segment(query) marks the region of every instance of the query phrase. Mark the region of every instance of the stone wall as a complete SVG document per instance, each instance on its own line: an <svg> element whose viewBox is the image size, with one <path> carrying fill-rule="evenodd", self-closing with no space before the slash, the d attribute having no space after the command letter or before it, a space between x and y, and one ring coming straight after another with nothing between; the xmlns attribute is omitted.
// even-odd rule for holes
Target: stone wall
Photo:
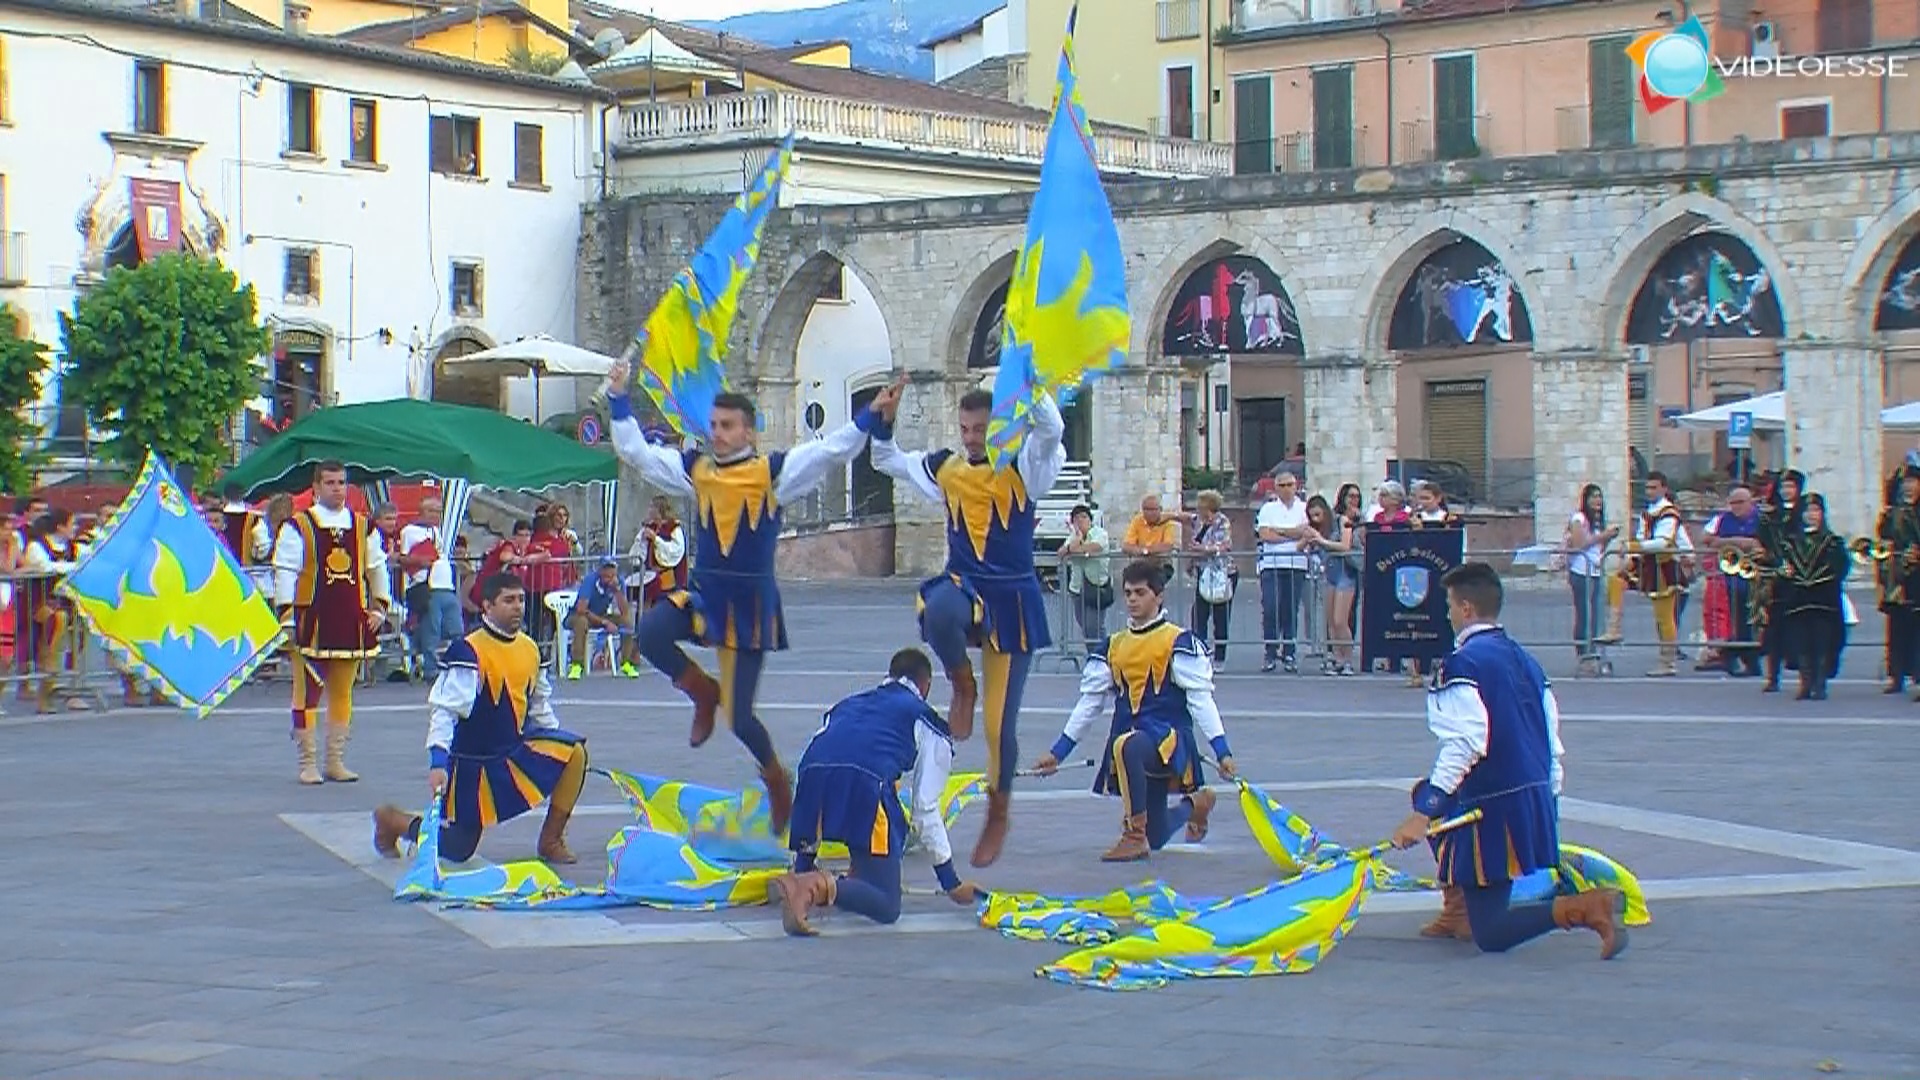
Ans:
<svg viewBox="0 0 1920 1080"><path fill-rule="evenodd" d="M1390 311L1408 277L1427 255L1462 235L1480 243L1507 267L1534 325L1538 536L1556 539L1579 483L1601 482L1612 500L1626 498L1625 329L1629 305L1655 260L1683 236L1711 227L1743 240L1767 270L1786 322L1785 366L1797 461L1835 496L1836 526L1855 532L1871 526L1870 507L1856 496L1876 489L1881 472L1877 439L1867 437L1879 404L1881 356L1871 331L1872 299L1904 240L1920 227L1920 135L1888 135L1466 161L1344 173L1287 174L1116 186L1109 190L1126 252L1134 320L1133 369L1095 390L1095 490L1116 515L1149 491L1172 492L1179 476L1177 375L1157 361L1158 337L1177 288L1191 269L1230 251L1259 257L1281 277L1300 317L1306 351L1310 475L1380 477L1395 447L1395 357L1386 347ZM939 377L963 381L966 340L986 296L1004 277L1023 230L1029 195L796 208L774 219L735 330L733 354L770 413L768 432L791 432L791 390L797 341L823 276L836 260L861 276L886 316L895 368L915 374L915 392L946 401ZM592 208L582 237L582 343L607 348L631 330L724 207L718 200L644 198ZM923 531L903 519L899 543L902 568L924 566ZM914 437L948 444L951 429L930 418Z"/></svg>

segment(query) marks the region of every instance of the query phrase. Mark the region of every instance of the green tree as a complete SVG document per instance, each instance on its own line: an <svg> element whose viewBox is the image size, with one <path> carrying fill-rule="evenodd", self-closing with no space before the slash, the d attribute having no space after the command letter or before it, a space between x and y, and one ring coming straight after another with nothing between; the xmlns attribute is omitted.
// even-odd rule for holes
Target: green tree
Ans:
<svg viewBox="0 0 1920 1080"><path fill-rule="evenodd" d="M510 46L505 53L505 64L509 69L519 72L544 76L554 76L567 62L567 56L561 52L537 50L523 43Z"/></svg>
<svg viewBox="0 0 1920 1080"><path fill-rule="evenodd" d="M137 468L151 448L182 473L209 478L226 461L225 440L232 418L259 392L260 376L255 361L271 347L271 334L258 320L255 292L220 263L184 254L163 255L130 269L118 268L76 300L72 314L61 314L63 393L85 408L91 424L111 435L102 448L107 456Z"/></svg>
<svg viewBox="0 0 1920 1080"><path fill-rule="evenodd" d="M26 445L39 429L29 410L39 396L41 375L49 365L45 345L20 333L21 320L10 306L0 305L0 492L25 493L32 485L33 454Z"/></svg>

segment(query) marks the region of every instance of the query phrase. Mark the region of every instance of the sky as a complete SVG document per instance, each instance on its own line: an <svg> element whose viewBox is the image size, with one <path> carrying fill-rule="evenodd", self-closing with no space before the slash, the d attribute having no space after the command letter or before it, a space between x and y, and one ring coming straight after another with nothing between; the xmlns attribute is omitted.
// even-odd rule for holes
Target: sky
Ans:
<svg viewBox="0 0 1920 1080"><path fill-rule="evenodd" d="M704 20L716 20L751 12L780 11L829 6L834 0L611 0L613 6L621 7L639 13L650 13L662 19L673 21Z"/></svg>

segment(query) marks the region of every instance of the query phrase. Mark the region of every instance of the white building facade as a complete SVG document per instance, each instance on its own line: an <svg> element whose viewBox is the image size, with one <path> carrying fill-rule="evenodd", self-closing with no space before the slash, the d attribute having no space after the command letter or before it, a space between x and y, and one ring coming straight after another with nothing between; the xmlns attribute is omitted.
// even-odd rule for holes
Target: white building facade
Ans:
<svg viewBox="0 0 1920 1080"><path fill-rule="evenodd" d="M935 66L934 81L940 82L990 59L1025 52L1025 3L1003 5L942 37L923 42L922 47L932 51ZM1014 21L1012 14L1020 15L1019 22Z"/></svg>
<svg viewBox="0 0 1920 1080"><path fill-rule="evenodd" d="M278 426L318 406L415 395L532 413L532 387L436 381L437 360L535 334L571 339L581 207L601 184L601 100L595 89L404 52L249 26L51 0L27 0L0 7L0 75L8 111L0 130L0 301L24 314L27 332L58 351L59 315L109 269L179 248L219 259L252 286L275 340L261 413ZM572 409L570 388L542 387L543 413ZM55 375L42 393L50 417L59 394Z"/></svg>

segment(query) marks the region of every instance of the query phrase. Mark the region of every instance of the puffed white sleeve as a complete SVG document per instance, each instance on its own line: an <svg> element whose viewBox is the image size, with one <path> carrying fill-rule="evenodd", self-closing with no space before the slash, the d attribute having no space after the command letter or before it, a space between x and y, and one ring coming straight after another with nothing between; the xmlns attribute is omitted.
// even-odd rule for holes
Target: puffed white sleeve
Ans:
<svg viewBox="0 0 1920 1080"><path fill-rule="evenodd" d="M1188 710L1196 732L1214 752L1216 760L1233 757L1226 739L1223 721L1214 696L1213 670L1210 657L1205 653L1176 650L1170 663L1170 674L1175 685L1183 690Z"/></svg>
<svg viewBox="0 0 1920 1080"><path fill-rule="evenodd" d="M663 567L674 567L681 563L685 555L685 533L683 528L677 526L665 535L656 534L653 544L653 556L656 563Z"/></svg>
<svg viewBox="0 0 1920 1080"><path fill-rule="evenodd" d="M1033 427L1021 449L1018 461L1021 476L1028 491L1036 497L1050 491L1067 461L1064 443L1065 424L1057 403L1052 395L1043 391L1039 395L1032 413Z"/></svg>
<svg viewBox="0 0 1920 1080"><path fill-rule="evenodd" d="M1102 717L1110 715L1113 705L1113 686L1111 669L1105 657L1100 655L1088 655L1081 671L1080 696L1069 717L1065 727L1052 749L1055 760L1063 762L1078 743L1082 741Z"/></svg>
<svg viewBox="0 0 1920 1080"><path fill-rule="evenodd" d="M952 849L941 806L952 768L953 748L951 741L927 724L921 723L915 727L916 759L912 779L912 827L937 868L952 861Z"/></svg>
<svg viewBox="0 0 1920 1080"><path fill-rule="evenodd" d="M685 460L680 452L649 442L632 412L630 397L624 394L615 394L608 397L611 421L609 434L617 455L637 468L650 485L675 495L686 496L694 494L691 481L686 471Z"/></svg>
<svg viewBox="0 0 1920 1080"><path fill-rule="evenodd" d="M387 555L380 534L369 528L365 543L364 558L369 596L385 605L391 605L393 597Z"/></svg>
<svg viewBox="0 0 1920 1080"><path fill-rule="evenodd" d="M477 695L479 680L477 668L469 664L445 663L428 694L429 720L426 744L432 767L445 768L449 749L457 724L467 716Z"/></svg>
<svg viewBox="0 0 1920 1080"><path fill-rule="evenodd" d="M543 666L537 671L529 696L526 723L529 728L548 729L556 729L560 725L553 708L552 687L546 670Z"/></svg>
<svg viewBox="0 0 1920 1080"><path fill-rule="evenodd" d="M272 550L272 563L274 570L274 599L276 604L283 606L291 605L294 600L298 578L304 564L306 555L302 536L299 529L291 521L282 524Z"/></svg>
<svg viewBox="0 0 1920 1080"><path fill-rule="evenodd" d="M273 538L267 522L263 517L255 520L248 539L251 557L256 563L270 560L273 546Z"/></svg>
<svg viewBox="0 0 1920 1080"><path fill-rule="evenodd" d="M904 451L891 439L891 429L883 429L886 436L874 435L871 444L871 463L875 470L906 484L926 502L944 502L944 496L928 467L928 453L924 451Z"/></svg>
<svg viewBox="0 0 1920 1080"><path fill-rule="evenodd" d="M1485 754L1488 743L1490 719L1476 686L1466 682L1455 682L1429 693L1427 703L1429 729L1441 743L1428 780L1435 789L1450 795L1455 793L1470 770Z"/></svg>
<svg viewBox="0 0 1920 1080"><path fill-rule="evenodd" d="M853 460L867 444L870 431L880 423L871 409L863 409L853 421L843 425L819 439L801 443L788 450L775 483L775 494L780 501L786 502L806 495Z"/></svg>
<svg viewBox="0 0 1920 1080"><path fill-rule="evenodd" d="M1550 686L1543 690L1543 707L1546 718L1551 755L1550 780L1552 793L1557 797L1561 794L1564 777L1563 759L1565 751L1560 732L1560 712L1555 695Z"/></svg>

